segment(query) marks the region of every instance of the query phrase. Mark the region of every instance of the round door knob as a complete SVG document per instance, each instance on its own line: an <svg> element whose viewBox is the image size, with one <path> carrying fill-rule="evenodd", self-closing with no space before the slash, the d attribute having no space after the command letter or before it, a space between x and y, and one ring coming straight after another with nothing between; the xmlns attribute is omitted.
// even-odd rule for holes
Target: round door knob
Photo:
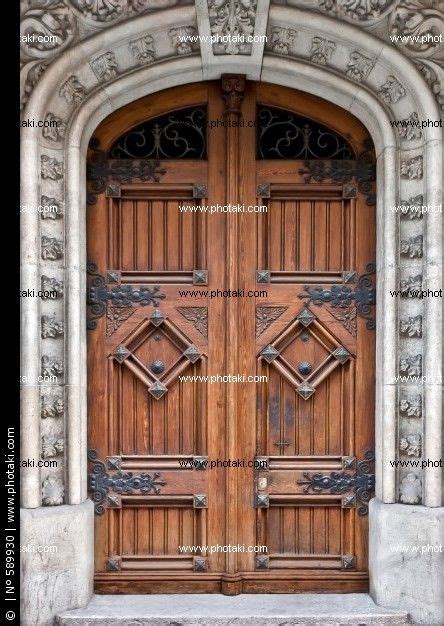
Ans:
<svg viewBox="0 0 444 626"><path fill-rule="evenodd" d="M165 368L165 364L160 360L155 360L151 363L150 367L151 371L155 374L159 374L163 372Z"/></svg>

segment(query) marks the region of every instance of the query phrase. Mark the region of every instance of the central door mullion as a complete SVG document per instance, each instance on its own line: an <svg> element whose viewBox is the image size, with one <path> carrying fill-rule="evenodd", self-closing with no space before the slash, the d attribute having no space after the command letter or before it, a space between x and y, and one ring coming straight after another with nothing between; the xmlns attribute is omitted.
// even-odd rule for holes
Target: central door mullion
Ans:
<svg viewBox="0 0 444 626"><path fill-rule="evenodd" d="M239 200L239 189L240 185L239 174L239 128L231 122L237 121L241 113L241 105L245 88L245 77L237 75L223 75L222 80L222 91L225 102L224 118L228 123L226 127L226 184L225 188L226 204L237 204ZM239 360L238 299L227 297L226 302L226 365L228 374L237 374L239 369ZM238 290L239 278L238 274L239 254L239 221L237 213L227 212L227 242L226 285L229 290ZM238 541L238 506L237 493L238 473L228 468L226 474L226 544L235 545ZM228 458L236 458L238 451L237 419L238 393L237 385L229 382L226 386L226 453ZM222 585L222 591L230 596L241 592L241 582L237 575L238 567L237 553L230 550L226 554L226 571Z"/></svg>

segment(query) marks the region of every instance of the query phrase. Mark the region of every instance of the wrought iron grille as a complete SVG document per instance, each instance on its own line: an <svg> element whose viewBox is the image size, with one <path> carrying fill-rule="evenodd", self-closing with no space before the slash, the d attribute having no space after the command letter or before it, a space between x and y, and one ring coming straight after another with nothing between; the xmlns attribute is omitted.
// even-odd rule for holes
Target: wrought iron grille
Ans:
<svg viewBox="0 0 444 626"><path fill-rule="evenodd" d="M180 110L146 121L130 130L121 136L114 142L109 151L107 157L111 159L206 159L206 142L207 112L205 107L192 107Z"/></svg>
<svg viewBox="0 0 444 626"><path fill-rule="evenodd" d="M352 147L344 138L327 127L308 118L278 108L259 106L257 110L258 129L257 134L257 159L321 159L352 160L356 158Z"/></svg>

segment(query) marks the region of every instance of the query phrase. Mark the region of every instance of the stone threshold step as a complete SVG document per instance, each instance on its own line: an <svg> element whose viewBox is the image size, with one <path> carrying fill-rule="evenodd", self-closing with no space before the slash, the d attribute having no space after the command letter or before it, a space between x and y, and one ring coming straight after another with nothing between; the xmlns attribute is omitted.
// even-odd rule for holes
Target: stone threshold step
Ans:
<svg viewBox="0 0 444 626"><path fill-rule="evenodd" d="M236 596L227 596L216 594L161 594L157 595L95 595L86 608L67 611L58 615L55 622L58 626L108 625L117 624L129 626L167 625L172 626L248 626L252 625L265 626L304 626L308 625L331 626L353 625L364 626L377 624L392 625L406 625L410 623L406 612L383 608L376 605L368 594L247 594Z"/></svg>

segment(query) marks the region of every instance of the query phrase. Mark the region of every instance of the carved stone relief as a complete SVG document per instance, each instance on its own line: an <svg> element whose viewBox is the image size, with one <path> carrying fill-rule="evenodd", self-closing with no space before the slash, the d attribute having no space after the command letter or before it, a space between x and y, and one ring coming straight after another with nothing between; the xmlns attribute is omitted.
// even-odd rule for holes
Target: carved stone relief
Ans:
<svg viewBox="0 0 444 626"><path fill-rule="evenodd" d="M43 419L48 418L59 417L63 416L64 412L64 397L57 395L43 395L41 403L41 416Z"/></svg>
<svg viewBox="0 0 444 626"><path fill-rule="evenodd" d="M367 77L371 70L374 64L374 60L367 57L358 51L355 51L351 53L349 60L347 64L346 75L350 78L359 82L361 82Z"/></svg>
<svg viewBox="0 0 444 626"><path fill-rule="evenodd" d="M48 219L55 220L63 217L63 210L61 204L63 203L55 198L42 195L41 198L41 205L44 207L51 207L51 209L42 210L41 214L41 218L44 220Z"/></svg>
<svg viewBox="0 0 444 626"><path fill-rule="evenodd" d="M111 50L101 55L90 61L90 65L95 74L100 82L105 82L117 76L119 68L116 60L115 55Z"/></svg>
<svg viewBox="0 0 444 626"><path fill-rule="evenodd" d="M407 417L422 418L422 394L417 394L416 396L410 397L402 395L400 401L399 406L400 412L403 416Z"/></svg>
<svg viewBox="0 0 444 626"><path fill-rule="evenodd" d="M296 39L297 33L294 29L279 27L273 27L271 30L271 35L267 48L275 53L283 55L291 55L294 50L294 44Z"/></svg>
<svg viewBox="0 0 444 626"><path fill-rule="evenodd" d="M378 90L378 94L384 101L388 105L394 104L404 96L406 95L405 89L401 84L394 76L390 75L382 86Z"/></svg>
<svg viewBox="0 0 444 626"><path fill-rule="evenodd" d="M422 156L418 156L401 162L401 167L400 171L401 173L401 177L407 179L411 180L416 179L422 179L423 173L423 160Z"/></svg>
<svg viewBox="0 0 444 626"><path fill-rule="evenodd" d="M63 375L64 371L64 364L62 359L51 356L43 355L41 361L41 373L43 377L47 377L58 376Z"/></svg>
<svg viewBox="0 0 444 626"><path fill-rule="evenodd" d="M415 355L409 355L400 359L399 366L399 370L401 374L405 374L407 376L421 376L422 372L422 354L417 354Z"/></svg>
<svg viewBox="0 0 444 626"><path fill-rule="evenodd" d="M73 104L77 105L83 100L86 95L86 90L84 86L80 83L78 79L75 75L71 75L62 85L59 90L59 95L65 99L68 104Z"/></svg>
<svg viewBox="0 0 444 626"><path fill-rule="evenodd" d="M48 124L42 129L42 134L44 138L50 141L55 142L59 141L64 138L66 129L66 125L64 121L59 117L49 112L45 119L45 124Z"/></svg>
<svg viewBox="0 0 444 626"><path fill-rule="evenodd" d="M22 70L23 78L22 96L21 103L21 108L23 109L27 102L35 86L47 67L47 63L33 61L24 65Z"/></svg>
<svg viewBox="0 0 444 626"><path fill-rule="evenodd" d="M50 475L43 481L42 488L42 498L43 504L47 506L51 506L63 504L64 494L64 486L62 480L56 476Z"/></svg>
<svg viewBox="0 0 444 626"><path fill-rule="evenodd" d="M400 320L400 324L399 328L400 332L400 335L412 338L413 337L422 337L422 318L421 314L416 316L410 317Z"/></svg>
<svg viewBox="0 0 444 626"><path fill-rule="evenodd" d="M144 64L149 63L154 61L155 59L154 41L152 35L147 34L142 37L129 42L129 47L136 61L140 64Z"/></svg>
<svg viewBox="0 0 444 626"><path fill-rule="evenodd" d="M64 325L63 321L58 321L55 316L51 316L43 315L41 319L41 334L42 338L51 338L62 337L64 332Z"/></svg>
<svg viewBox="0 0 444 626"><path fill-rule="evenodd" d="M208 11L211 33L213 36L217 36L223 39L213 43L213 54L251 54L253 44L242 41L242 37L246 37L253 34L254 30L257 6L257 0L207 0L208 4Z"/></svg>
<svg viewBox="0 0 444 626"><path fill-rule="evenodd" d="M44 459L54 457L59 455L63 453L64 449L64 444L63 437L58 437L50 435L46 435L42 437L42 458Z"/></svg>
<svg viewBox="0 0 444 626"><path fill-rule="evenodd" d="M400 281L400 289L404 291L416 291L422 289L422 276L423 275L419 274L414 276L410 276Z"/></svg>
<svg viewBox="0 0 444 626"><path fill-rule="evenodd" d="M41 175L43 179L60 180L63 176L63 163L54 158L52 158L47 155L41 155Z"/></svg>
<svg viewBox="0 0 444 626"><path fill-rule="evenodd" d="M400 502L407 504L419 504L421 501L422 489L421 480L413 473L409 473L402 479L400 487Z"/></svg>
<svg viewBox="0 0 444 626"><path fill-rule="evenodd" d="M401 240L400 252L402 256L407 256L410 258L422 258L423 254L423 235L417 235L416 237L411 237L407 240Z"/></svg>
<svg viewBox="0 0 444 626"><path fill-rule="evenodd" d="M42 292L41 296L42 300L55 299L59 298L63 296L63 282L58 280L55 278L42 275L41 280L41 290Z"/></svg>
<svg viewBox="0 0 444 626"><path fill-rule="evenodd" d="M316 36L312 39L312 43L310 53L310 60L315 63L322 65L326 65L330 59L336 47L335 43L324 38Z"/></svg>
<svg viewBox="0 0 444 626"><path fill-rule="evenodd" d="M421 439L421 435L417 434L412 434L401 438L399 443L399 447L400 453L409 456L420 457L422 448Z"/></svg>
<svg viewBox="0 0 444 626"><path fill-rule="evenodd" d="M346 22L353 24L395 47L413 62L428 84L440 105L444 110L444 66L443 43L438 39L442 31L443 14L438 2L427 2L420 0L276 0L276 4L286 4L310 11L322 13L337 19L339 23Z"/></svg>
<svg viewBox="0 0 444 626"><path fill-rule="evenodd" d="M57 260L63 258L63 242L58 240L54 238L43 236L41 239L41 253L42 259L47 260Z"/></svg>
<svg viewBox="0 0 444 626"><path fill-rule="evenodd" d="M21 42L22 82L22 104L26 104L30 94L45 70L64 50L91 36L101 29L105 29L127 19L146 12L153 12L178 5L193 4L192 0L37 0L33 2L22 2L21 35L30 35ZM32 41L32 35L52 37L45 42ZM68 92L72 85L68 78L64 92ZM67 95L67 100L73 96Z"/></svg>
<svg viewBox="0 0 444 626"><path fill-rule="evenodd" d="M189 39L198 35L196 27L190 25L171 29L168 32L172 44L175 50L178 55L184 55L191 54L200 48L197 41Z"/></svg>
<svg viewBox="0 0 444 626"><path fill-rule="evenodd" d="M410 220L423 218L422 207L424 203L423 195L419 194L419 195L409 198L409 200L405 200L401 201L401 212L400 214L401 218L411 219Z"/></svg>
<svg viewBox="0 0 444 626"><path fill-rule="evenodd" d="M400 137L407 140L420 139L422 136L422 130L418 127L419 123L418 112L412 112L409 117L404 120L406 124L396 129Z"/></svg>

